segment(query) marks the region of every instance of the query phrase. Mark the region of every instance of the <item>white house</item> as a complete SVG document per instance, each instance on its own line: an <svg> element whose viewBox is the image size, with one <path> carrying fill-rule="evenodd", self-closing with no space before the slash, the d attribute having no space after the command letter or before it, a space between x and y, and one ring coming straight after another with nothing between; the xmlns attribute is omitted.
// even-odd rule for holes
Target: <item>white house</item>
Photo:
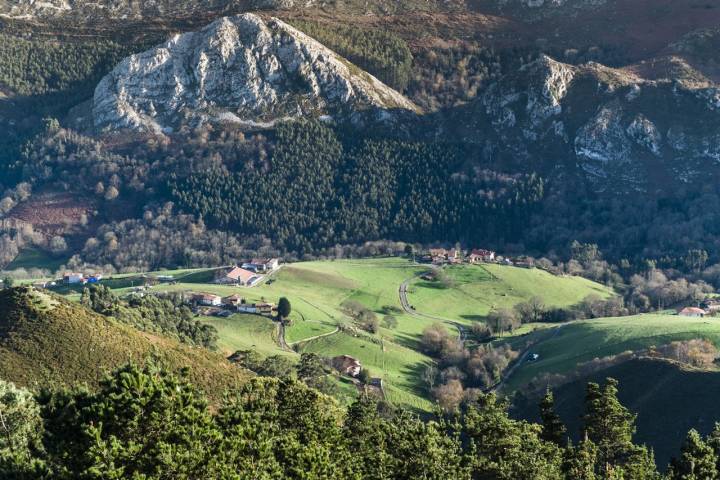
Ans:
<svg viewBox="0 0 720 480"><path fill-rule="evenodd" d="M193 296L193 300L200 305L209 306L222 306L222 298L217 295L206 293L201 293Z"/></svg>
<svg viewBox="0 0 720 480"><path fill-rule="evenodd" d="M704 317L706 314L705 310L695 307L686 307L679 311L679 315L687 317L700 318Z"/></svg>
<svg viewBox="0 0 720 480"><path fill-rule="evenodd" d="M334 368L341 373L353 377L357 377L360 373L362 366L359 360L347 355L339 355L331 359L331 363Z"/></svg>
<svg viewBox="0 0 720 480"><path fill-rule="evenodd" d="M279 267L279 258L253 258L250 262L246 262L241 265L243 269L251 270L255 272L265 273L273 271Z"/></svg>
<svg viewBox="0 0 720 480"><path fill-rule="evenodd" d="M68 272L63 275L63 283L68 284L79 284L84 282L84 276L82 273L72 272Z"/></svg>

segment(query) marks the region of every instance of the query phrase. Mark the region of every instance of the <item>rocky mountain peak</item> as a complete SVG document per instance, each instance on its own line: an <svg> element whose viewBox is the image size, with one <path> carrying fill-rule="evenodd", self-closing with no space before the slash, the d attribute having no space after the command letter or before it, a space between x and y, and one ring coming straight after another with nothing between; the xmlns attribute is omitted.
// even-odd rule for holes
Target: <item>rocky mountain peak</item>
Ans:
<svg viewBox="0 0 720 480"><path fill-rule="evenodd" d="M184 124L194 125L210 121L222 121L257 126L271 125L279 119L306 116L323 116L355 118L368 115L385 119L392 110L416 111L417 107L402 95L353 65L313 39L291 26L275 18L267 20L253 14L243 14L217 20L200 31L176 35L164 44L125 59L99 83L94 93L93 112L95 126L99 128L129 128L143 131L168 132Z"/></svg>

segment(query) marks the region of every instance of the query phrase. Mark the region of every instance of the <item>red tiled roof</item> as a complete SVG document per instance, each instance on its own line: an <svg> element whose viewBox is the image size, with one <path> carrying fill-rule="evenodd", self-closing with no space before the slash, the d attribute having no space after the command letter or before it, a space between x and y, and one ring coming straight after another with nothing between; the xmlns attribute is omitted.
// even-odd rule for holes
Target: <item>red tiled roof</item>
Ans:
<svg viewBox="0 0 720 480"><path fill-rule="evenodd" d="M695 307L684 307L680 312L680 314L688 314L692 313L697 314L704 314L706 313L703 309Z"/></svg>
<svg viewBox="0 0 720 480"><path fill-rule="evenodd" d="M257 275L253 272L243 269L239 267L235 267L225 275L227 279L228 278L238 281L246 282Z"/></svg>

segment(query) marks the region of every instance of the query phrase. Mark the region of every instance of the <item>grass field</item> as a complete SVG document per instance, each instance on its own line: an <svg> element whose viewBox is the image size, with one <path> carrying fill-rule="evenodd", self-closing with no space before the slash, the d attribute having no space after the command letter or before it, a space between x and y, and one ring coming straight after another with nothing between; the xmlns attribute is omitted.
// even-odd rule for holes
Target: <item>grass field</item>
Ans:
<svg viewBox="0 0 720 480"><path fill-rule="evenodd" d="M220 354L201 348L194 348L164 337L140 331L88 310L73 302L41 292L18 289L0 290L0 378L35 389L38 385L53 386L84 384L95 387L108 371L130 361L142 364L150 357L174 371L191 365L190 378L215 401L220 400L225 390L233 388L249 377L247 372L233 366Z"/></svg>
<svg viewBox="0 0 720 480"><path fill-rule="evenodd" d="M543 270L518 268L492 264L455 266L445 270L453 285L444 289L440 283L418 279L412 283L409 289L408 300L418 311L454 320L466 324L481 320L493 309L510 308L516 304L535 296L542 297L546 305L556 307L567 307L578 303L588 295L595 294L604 298L612 295L612 291L599 284L580 277L564 276L555 276Z"/></svg>
<svg viewBox="0 0 720 480"><path fill-rule="evenodd" d="M208 269L156 272L148 275L173 275L176 284L162 283L151 288L152 292L207 292L224 296L240 293L250 302L264 300L275 302L281 297L287 297L292 304L291 325L286 328L285 341L303 351L311 351L327 356L346 354L356 357L376 376L383 378L387 396L391 402L420 410L427 410L431 407L419 375L432 359L418 352L419 339L424 328L438 321L432 318L410 315L402 311L399 296L399 287L405 280L411 279L409 297L418 312L467 325L483 319L491 308L508 307L536 295L544 297L548 305L565 306L577 303L592 292L606 297L612 293L598 284L576 277L556 277L544 271L495 265L447 267L446 271L453 280L452 288L437 288L436 282L424 282L418 277L430 267L413 264L402 258L378 258L374 259L303 262L284 266L272 275L271 280L251 288L211 284L215 270ZM295 355L279 348L275 326L271 320L254 315L234 315L228 318L206 317L202 320L217 327L220 337L219 346L228 354L240 349L254 348L264 355L282 354ZM334 333L339 326L352 323L341 306L348 300L359 302L382 317L385 311L393 310L398 324L394 329L381 328L377 335L363 334L357 337L347 333ZM129 292L143 280L139 275L117 275L102 282L120 294ZM68 291L69 298L75 298L77 292ZM526 326L521 333L525 333L535 327Z"/></svg>
<svg viewBox="0 0 720 480"><path fill-rule="evenodd" d="M219 338L218 346L227 356L238 350L255 350L264 356L279 354L293 355L292 353L283 351L277 343L277 331L276 324L269 319L258 315L244 314L237 314L226 318L214 317L202 317L203 322L212 325L218 330Z"/></svg>
<svg viewBox="0 0 720 480"><path fill-rule="evenodd" d="M427 410L432 406L424 397L425 393L419 381L420 376L425 367L432 362L431 359L413 350L401 346L392 342L344 333L340 333L308 342L302 350L329 356L345 354L358 358L373 376L382 378L386 384L386 392L391 403L400 404L419 410Z"/></svg>
<svg viewBox="0 0 720 480"><path fill-rule="evenodd" d="M700 338L708 339L720 347L720 319L710 318L691 318L675 315L646 314L627 317L588 320L562 326L553 337L540 343L533 351L541 356L538 361L524 364L509 381L508 388L517 387L529 381L540 373L567 373L574 369L577 364L591 360L617 354L629 350L640 350L654 345L658 346L677 340Z"/></svg>

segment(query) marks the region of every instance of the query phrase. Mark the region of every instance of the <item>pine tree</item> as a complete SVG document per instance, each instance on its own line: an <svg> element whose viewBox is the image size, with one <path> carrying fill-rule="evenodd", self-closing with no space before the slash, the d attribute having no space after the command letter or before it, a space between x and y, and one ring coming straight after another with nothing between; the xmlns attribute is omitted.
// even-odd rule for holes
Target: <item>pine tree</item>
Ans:
<svg viewBox="0 0 720 480"><path fill-rule="evenodd" d="M578 480L596 480L597 476L595 474L598 451L596 445L586 437L575 447L570 442L565 451L565 456L562 469L564 474L567 479Z"/></svg>
<svg viewBox="0 0 720 480"><path fill-rule="evenodd" d="M540 404L540 413L543 427L541 435L542 439L556 444L560 446L563 444L567 429L554 409L554 397L552 391L548 388L544 397Z"/></svg>
<svg viewBox="0 0 720 480"><path fill-rule="evenodd" d="M717 478L718 472L716 465L718 459L712 447L703 441L699 433L695 429L689 431L679 457L672 459L669 472L669 478L673 480L711 480Z"/></svg>
<svg viewBox="0 0 720 480"><path fill-rule="evenodd" d="M620 402L617 397L618 389L618 382L614 379L608 378L603 388L596 383L588 383L585 401L584 432L587 436L598 448L598 458L596 472L608 478L622 478L645 479L655 478L657 474L652 453L642 446L637 446L632 443L632 438L635 432L635 415L631 413Z"/></svg>
<svg viewBox="0 0 720 480"><path fill-rule="evenodd" d="M635 432L634 422L636 418L617 400L617 380L609 378L602 389L597 383L588 383L585 398L584 430L587 435L598 447L600 461L611 461L627 450L632 443L632 437Z"/></svg>

